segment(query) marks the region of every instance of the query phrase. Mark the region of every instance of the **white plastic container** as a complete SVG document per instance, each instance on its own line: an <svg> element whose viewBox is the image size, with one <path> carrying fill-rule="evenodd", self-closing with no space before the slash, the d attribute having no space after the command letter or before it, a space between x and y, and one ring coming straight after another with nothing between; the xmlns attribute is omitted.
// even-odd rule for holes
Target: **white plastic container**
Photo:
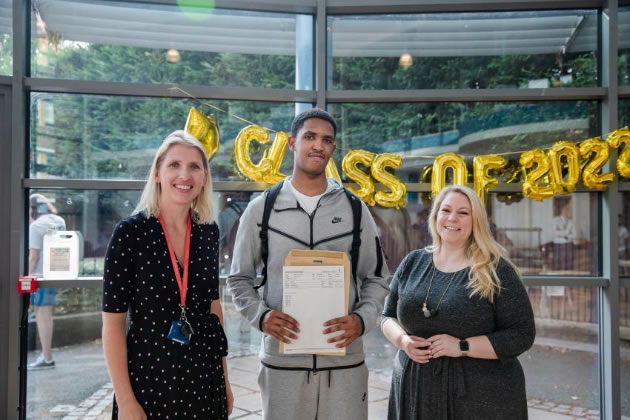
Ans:
<svg viewBox="0 0 630 420"><path fill-rule="evenodd" d="M43 275L44 279L55 280L76 279L79 274L83 248L83 238L79 231L57 231L51 230L43 237Z"/></svg>

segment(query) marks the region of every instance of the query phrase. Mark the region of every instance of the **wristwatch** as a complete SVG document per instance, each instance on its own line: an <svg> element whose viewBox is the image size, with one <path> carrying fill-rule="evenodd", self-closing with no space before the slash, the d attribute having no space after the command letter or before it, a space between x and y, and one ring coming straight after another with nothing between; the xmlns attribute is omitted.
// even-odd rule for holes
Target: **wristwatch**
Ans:
<svg viewBox="0 0 630 420"><path fill-rule="evenodd" d="M464 339L459 341L459 347L462 354L462 356L467 356L469 351L469 345L468 341Z"/></svg>

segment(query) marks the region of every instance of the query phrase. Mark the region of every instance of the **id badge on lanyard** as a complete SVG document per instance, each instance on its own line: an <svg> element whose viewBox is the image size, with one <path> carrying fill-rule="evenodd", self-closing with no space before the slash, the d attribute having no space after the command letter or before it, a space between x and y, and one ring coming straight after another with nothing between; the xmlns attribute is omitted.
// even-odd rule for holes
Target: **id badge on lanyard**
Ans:
<svg viewBox="0 0 630 420"><path fill-rule="evenodd" d="M188 218L186 234L185 251L184 268L183 279L177 265L177 260L164 222L161 216L158 219L163 229L175 276L180 293L180 308L181 310L180 319L172 321L171 327L167 336L167 338L184 345L189 345L192 336L194 332L192 327L186 317L186 306L185 306L187 290L189 269L190 240L191 234L191 218L189 214Z"/></svg>

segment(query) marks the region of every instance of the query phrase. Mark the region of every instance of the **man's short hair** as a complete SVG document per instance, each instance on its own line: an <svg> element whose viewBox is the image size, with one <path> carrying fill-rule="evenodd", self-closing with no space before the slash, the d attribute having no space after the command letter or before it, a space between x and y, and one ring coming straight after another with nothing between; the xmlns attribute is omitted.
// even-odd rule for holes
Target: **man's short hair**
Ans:
<svg viewBox="0 0 630 420"><path fill-rule="evenodd" d="M291 125L291 136L295 138L302 127L303 127L306 120L314 118L318 118L326 121L330 123L333 127L335 138L337 131L337 127L336 122L332 115L326 111L318 108L312 108L297 115L294 119Z"/></svg>

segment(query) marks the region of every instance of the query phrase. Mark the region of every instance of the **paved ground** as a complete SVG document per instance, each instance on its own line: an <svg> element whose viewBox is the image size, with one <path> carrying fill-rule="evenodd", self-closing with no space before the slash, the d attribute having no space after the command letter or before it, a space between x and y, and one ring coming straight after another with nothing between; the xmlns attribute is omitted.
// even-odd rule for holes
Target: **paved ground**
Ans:
<svg viewBox="0 0 630 420"><path fill-rule="evenodd" d="M599 387L596 336L563 327L556 331L539 327L535 346L519 358L525 370L531 420L599 419ZM102 353L101 342L97 341L53 350L57 365L55 369L32 372L28 374L27 418L34 420L103 420L111 418L112 391ZM226 333L230 341L229 374L236 401L231 419L260 419L261 408L260 397L256 381L258 365L257 352L261 333L252 330L227 304L224 309L227 323ZM381 420L386 418L387 405L391 373L391 361L396 351L377 328L368 335L365 344L369 372L369 420ZM630 420L630 343L625 343L622 349L621 377L622 383L621 397L624 420ZM29 363L38 356L33 351L29 356Z"/></svg>
<svg viewBox="0 0 630 420"><path fill-rule="evenodd" d="M103 420L109 418L111 411L112 390L108 378L99 341L70 347L55 349L56 369L29 372L28 397L28 418L35 420L43 419L60 420ZM547 346L543 337L536 346L521 358L527 378L531 420L599 419L598 403L597 354L589 351ZM229 361L230 377L236 401L231 419L249 419L260 418L261 405L256 380L258 365L257 356L250 351L257 346L253 341L243 340L240 346L233 346L232 356ZM385 420L391 372L391 356L395 352L378 331L373 331L368 338L366 348L370 370L369 389L369 420ZM630 362L626 360L621 367L623 414L630 420ZM30 361L37 357L34 353L29 355ZM578 348L584 344L574 343ZM235 331L229 331L235 338Z"/></svg>
<svg viewBox="0 0 630 420"><path fill-rule="evenodd" d="M34 392L29 397L29 419L94 420L104 420L111 417L112 388L110 383L100 375L93 375L104 370L104 363L98 361L98 346L93 344L75 349L62 349L56 352L58 363L70 362L78 357L89 364L92 374L79 375L73 378L60 374L61 370L67 372L75 368L68 367L36 372L31 376L36 379L29 389ZM235 407L230 419L261 419L261 410L260 395L256 383L258 360L255 355L230 358L230 370L229 374L235 398ZM600 419L597 410L590 410L575 406L563 406L552 402L530 399L530 420L541 420ZM369 420L381 420L386 418L390 376L387 371L371 370L369 382ZM85 357L91 352L95 357ZM40 391L35 391L33 385Z"/></svg>

